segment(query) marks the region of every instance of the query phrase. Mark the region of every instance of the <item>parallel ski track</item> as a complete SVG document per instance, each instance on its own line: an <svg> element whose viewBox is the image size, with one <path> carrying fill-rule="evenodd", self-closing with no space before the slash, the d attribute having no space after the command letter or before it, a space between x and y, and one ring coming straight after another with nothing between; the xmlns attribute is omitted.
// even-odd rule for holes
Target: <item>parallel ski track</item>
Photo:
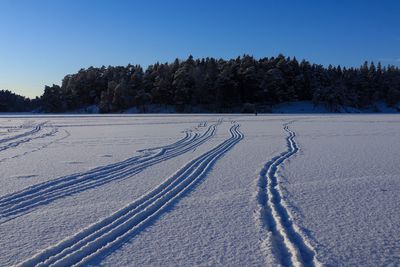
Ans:
<svg viewBox="0 0 400 267"><path fill-rule="evenodd" d="M7 138L2 139L1 138L0 143L5 143L4 145L0 146L0 152L11 148L14 148L24 143L30 142L30 141L43 138L50 136L52 136L58 132L58 128L57 127L53 127L50 132L46 132L42 134L38 135L35 134L37 134L43 130L43 125L47 122L43 122L34 127L35 128L27 132L14 136Z"/></svg>
<svg viewBox="0 0 400 267"><path fill-rule="evenodd" d="M44 144L31 150L25 151L23 153L15 155L11 157L5 158L0 159L0 163L2 163L9 160L22 157L27 155L44 149L53 144L61 141L69 137L70 135L70 133L66 130L64 130L65 135L57 139ZM55 128L47 135L41 137L43 138L50 135L53 135L59 131L57 130L59 129Z"/></svg>
<svg viewBox="0 0 400 267"><path fill-rule="evenodd" d="M28 136L29 136L38 132L42 130L42 126L47 122L45 122L37 125L32 129L26 132L9 137L4 138L0 139L0 143L3 143L18 139Z"/></svg>
<svg viewBox="0 0 400 267"><path fill-rule="evenodd" d="M216 127L222 122L217 123L209 126L207 130L202 135L187 133L183 139L173 144L161 149L156 153L133 157L124 161L97 168L87 172L66 176L32 186L25 189L0 198L0 224L1 224L21 215L36 207L47 204L57 199L72 195L110 182L130 177L140 172L144 169L148 167L171 158L181 155L199 146L214 136L216 131Z"/></svg>
<svg viewBox="0 0 400 267"><path fill-rule="evenodd" d="M127 240L136 235L180 199L203 178L217 160L229 150L243 138L243 134L239 130L239 125L235 124L230 129L231 137L207 152L189 162L162 183L141 197L109 216L96 223L93 224L70 237L63 240L57 244L42 251L17 266L78 266L85 265L94 260L98 260L107 253L112 251Z"/></svg>
<svg viewBox="0 0 400 267"><path fill-rule="evenodd" d="M20 126L0 126L0 136L3 138L0 138L0 143L2 143L1 139L2 140L7 139L16 135L20 134L20 133L23 129L26 129L26 127L24 128L23 125L18 125Z"/></svg>
<svg viewBox="0 0 400 267"><path fill-rule="evenodd" d="M296 225L284 199L280 185L279 176L277 172L279 167L289 158L299 151L298 145L295 140L296 133L291 131L289 127L289 123L284 123L284 129L288 134L286 139L287 143L287 150L267 163L261 171L259 175L259 180L257 196L260 208L257 220L261 226L267 228L270 234L269 242L272 243L272 249L279 263L284 266L321 266L316 257L316 253L314 249L302 232L300 228Z"/></svg>

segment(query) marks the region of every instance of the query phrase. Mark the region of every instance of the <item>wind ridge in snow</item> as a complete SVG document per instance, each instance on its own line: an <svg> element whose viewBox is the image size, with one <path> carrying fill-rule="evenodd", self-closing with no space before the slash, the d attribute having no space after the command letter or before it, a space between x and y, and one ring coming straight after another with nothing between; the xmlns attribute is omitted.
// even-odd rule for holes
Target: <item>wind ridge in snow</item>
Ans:
<svg viewBox="0 0 400 267"><path fill-rule="evenodd" d="M322 266L316 257L316 252L299 227L295 223L292 216L289 211L283 197L278 174L278 168L289 158L299 151L298 145L295 140L296 135L294 131L290 130L289 125L293 122L288 122L283 125L284 129L288 134L286 139L287 145L287 150L269 161L265 165L259 174L257 198L258 203L258 207L256 219L256 223L260 226L262 232L268 231L267 236L269 242L262 241L262 246L268 243L272 245L272 251L275 256L278 263L284 266Z"/></svg>
<svg viewBox="0 0 400 267"><path fill-rule="evenodd" d="M113 250L126 241L139 233L172 206L189 192L208 172L216 161L235 145L243 139L244 135L240 132L238 123L230 127L230 137L218 145L189 162L159 185L138 199L132 202L109 216L87 227L70 237L63 240L57 244L48 248L19 264L18 266L78 266L85 265Z"/></svg>
<svg viewBox="0 0 400 267"><path fill-rule="evenodd" d="M171 158L181 155L199 146L211 138L215 135L217 126L223 122L219 120L217 123L210 125L202 135L195 133L186 133L185 137L173 144L161 148L157 148L158 152L154 153L146 153L142 155L130 158L124 161L97 168L87 172L62 177L32 186L25 189L0 198L0 224L4 223L25 213L36 207L47 204L57 199L72 195L113 181L135 175L148 167Z"/></svg>

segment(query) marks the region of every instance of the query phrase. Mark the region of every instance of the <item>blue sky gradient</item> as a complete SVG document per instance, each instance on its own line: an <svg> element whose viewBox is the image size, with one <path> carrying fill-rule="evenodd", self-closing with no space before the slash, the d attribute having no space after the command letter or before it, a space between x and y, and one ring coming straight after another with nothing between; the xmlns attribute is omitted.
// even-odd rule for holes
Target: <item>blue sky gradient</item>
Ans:
<svg viewBox="0 0 400 267"><path fill-rule="evenodd" d="M371 1L352 0L300 1L242 1L214 0L190 1L186 0L148 1L99 0L95 1L73 0L1 0L0 5L0 89L8 89L23 95L33 97L42 94L44 85L59 84L64 76L90 66L140 64L145 67L157 61L169 62L177 58L186 59L191 53L195 58L210 56L220 58L232 58L246 53L257 57L274 56L280 53L324 65L360 66L365 60L400 66L400 1L393 0Z"/></svg>

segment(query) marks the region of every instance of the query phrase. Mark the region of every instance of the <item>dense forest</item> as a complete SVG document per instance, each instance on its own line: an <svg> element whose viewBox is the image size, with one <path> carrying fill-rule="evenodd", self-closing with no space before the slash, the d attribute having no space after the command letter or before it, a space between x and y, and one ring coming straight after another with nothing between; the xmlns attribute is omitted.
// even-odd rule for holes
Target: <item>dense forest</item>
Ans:
<svg viewBox="0 0 400 267"><path fill-rule="evenodd" d="M22 96L15 94L8 90L0 90L0 112L26 112L31 111L39 106L39 99L31 100Z"/></svg>
<svg viewBox="0 0 400 267"><path fill-rule="evenodd" d="M379 101L384 101L391 107L400 101L400 68L393 66L383 66L366 62L358 68L348 68L337 66L324 67L304 60L298 62L296 58L281 56L257 59L251 56L245 55L235 59L227 60L210 58L194 59L191 55L185 60L176 60L171 63L157 63L144 70L140 65L135 65L81 69L78 73L65 76L61 85L46 86L43 94L40 98L39 109L45 112L61 112L78 109L86 106L97 105L102 113L119 112L134 107L145 113L150 105L174 107L178 112L192 112L196 109L211 112L255 112L253 111L268 112L274 105L284 102L310 100L315 105L324 105L332 111L338 111L342 105L358 108L368 107Z"/></svg>

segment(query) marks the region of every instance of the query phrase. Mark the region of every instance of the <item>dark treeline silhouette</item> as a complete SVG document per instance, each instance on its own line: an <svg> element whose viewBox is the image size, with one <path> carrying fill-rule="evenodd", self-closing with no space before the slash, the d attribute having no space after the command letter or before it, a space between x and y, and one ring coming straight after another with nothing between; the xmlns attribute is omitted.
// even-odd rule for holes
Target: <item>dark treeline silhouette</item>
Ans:
<svg viewBox="0 0 400 267"><path fill-rule="evenodd" d="M269 112L274 105L284 102L310 100L316 105L324 105L332 111L338 111L343 105L358 108L372 107L378 101L384 101L391 107L400 101L400 71L398 67L371 63L366 62L358 68L346 68L338 66L325 67L303 60L299 62L295 59L280 55L276 57L256 59L251 56L246 55L229 60L209 58L195 59L191 56L185 60L176 60L171 63L158 63L151 65L145 70L139 65L135 65L81 69L78 73L65 76L61 85L46 86L43 94L40 98L40 109L45 112L61 112L78 109L92 105L97 105L102 113L119 112L135 106L142 112L146 112L151 104L162 107L174 107L179 112L195 112L196 110L212 112L252 112L256 111Z"/></svg>
<svg viewBox="0 0 400 267"><path fill-rule="evenodd" d="M26 98L22 96L15 94L8 90L0 90L0 112L25 112L32 111L33 109L38 107L39 103L39 99L30 100L29 98Z"/></svg>

